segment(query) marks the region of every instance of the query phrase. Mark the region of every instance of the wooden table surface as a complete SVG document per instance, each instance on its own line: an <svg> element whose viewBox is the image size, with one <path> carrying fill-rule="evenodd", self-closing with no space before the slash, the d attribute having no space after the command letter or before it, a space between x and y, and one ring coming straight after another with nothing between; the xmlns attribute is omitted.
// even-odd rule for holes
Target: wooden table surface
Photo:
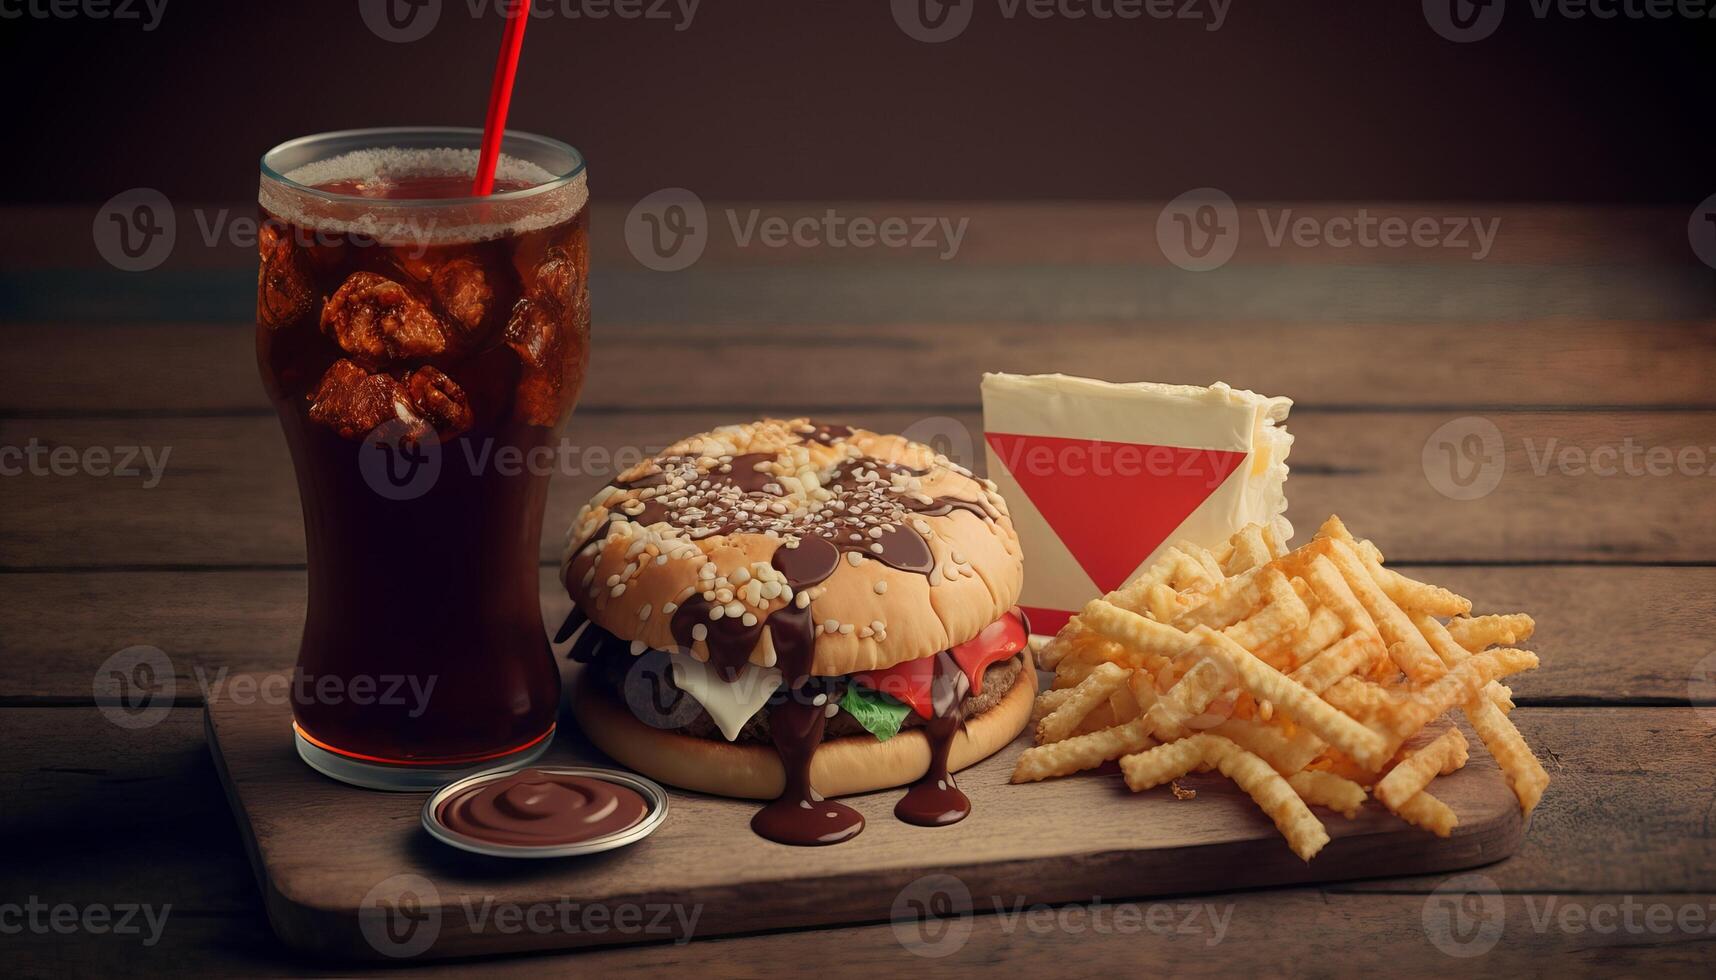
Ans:
<svg viewBox="0 0 1716 980"><path fill-rule="evenodd" d="M1515 857L1459 879L1409 878L1257 892L1189 896L1136 920L1112 907L1021 917L1005 896L976 896L967 937L920 959L889 923L750 936L481 963L483 973L864 973L1006 969L1022 974L1524 971L1705 972L1716 965L1716 581L1716 276L1687 247L1687 211L1467 205L1369 206L1371 214L1499 218L1495 247L1480 261L1464 249L1273 245L1253 221L1227 266L1193 274L1163 260L1152 205L1017 205L837 204L847 214L969 218L960 252L738 247L720 231L697 266L678 274L647 272L625 251L625 208L597 206L592 285L597 318L592 376L568 431L575 471L556 477L543 552L544 617L556 623L569 605L552 580L558 538L577 503L610 474L609 453L650 449L714 423L789 411L960 440L981 433L977 383L982 370L1062 372L1121 380L1222 381L1296 399L1290 499L1302 533L1333 511L1415 573L1476 598L1480 611L1528 610L1538 618L1542 669L1517 681L1517 723L1555 779ZM161 478L25 472L0 478L0 828L0 970L10 975L353 972L296 959L275 941L204 742L201 690L223 672L288 668L294 659L305 587L301 522L285 446L256 379L251 328L252 252L199 240L186 207L173 259L151 274L123 274L103 266L88 238L94 211L10 211L0 257L0 446L171 450ZM151 728L118 727L92 695L100 664L138 643L160 648L173 664L174 706ZM13 926L30 901L51 906L172 905L156 945L131 936ZM1472 432L1499 434L1505 454L1482 465L1499 484L1478 499L1460 500L1439 446ZM1358 205L1279 205L1271 213L1326 219ZM1451 920L1461 947L1437 941ZM1177 906L1209 909L1192 923Z"/></svg>

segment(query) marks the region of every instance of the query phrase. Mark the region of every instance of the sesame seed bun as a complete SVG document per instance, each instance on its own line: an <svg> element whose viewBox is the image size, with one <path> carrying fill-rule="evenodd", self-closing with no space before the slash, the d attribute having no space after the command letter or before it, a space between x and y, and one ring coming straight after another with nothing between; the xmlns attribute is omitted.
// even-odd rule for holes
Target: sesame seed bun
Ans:
<svg viewBox="0 0 1716 980"><path fill-rule="evenodd" d="M622 765L676 787L724 796L764 800L780 796L784 786L784 767L773 745L701 738L652 727L637 719L608 687L593 679L594 671L583 670L575 680L571 708L579 726L598 748ZM822 795L831 797L901 786L924 776L930 762L929 741L922 729L909 729L883 742L867 734L828 739L819 744L811 764L811 783ZM966 720L949 750L949 771L960 771L1008 746L1027 725L1038 681L1035 669L1016 670L1012 687L992 707Z"/></svg>
<svg viewBox="0 0 1716 980"><path fill-rule="evenodd" d="M777 665L772 614L807 608L815 631L811 675L838 676L928 657L971 639L1015 606L1023 580L1022 552L1004 501L990 484L925 446L896 436L796 420L767 419L692 436L621 476L580 511L569 534L561 575L574 601L592 622L618 637L663 650L687 647L694 658L709 660L706 616L744 618L748 660L761 668ZM831 540L840 551L831 573L795 590L788 580L793 557L779 552L828 550ZM696 624L681 614L692 603Z"/></svg>

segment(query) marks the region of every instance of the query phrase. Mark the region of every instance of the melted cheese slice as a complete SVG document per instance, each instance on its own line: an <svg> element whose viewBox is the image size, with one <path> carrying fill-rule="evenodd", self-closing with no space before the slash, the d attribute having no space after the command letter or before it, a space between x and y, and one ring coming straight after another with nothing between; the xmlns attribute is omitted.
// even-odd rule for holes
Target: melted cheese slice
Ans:
<svg viewBox="0 0 1716 980"><path fill-rule="evenodd" d="M716 669L685 654L674 651L671 655L671 667L675 684L701 704L729 742L735 740L748 720L760 710L783 682L781 670L774 668L763 668L748 663L732 682L725 681Z"/></svg>

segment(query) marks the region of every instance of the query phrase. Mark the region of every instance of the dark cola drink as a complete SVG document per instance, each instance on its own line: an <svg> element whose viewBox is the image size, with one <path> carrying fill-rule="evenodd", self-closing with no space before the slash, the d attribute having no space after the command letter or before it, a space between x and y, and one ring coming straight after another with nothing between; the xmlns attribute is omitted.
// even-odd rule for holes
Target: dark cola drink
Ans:
<svg viewBox="0 0 1716 980"><path fill-rule="evenodd" d="M525 761L545 750L554 730L561 687L539 607L539 546L549 471L519 462L547 458L580 392L589 352L587 193L582 160L569 146L529 137L509 136L493 197L469 198L476 135L463 131L337 134L283 145L264 160L257 310L257 360L294 460L305 522L309 592L293 694L297 747L310 765L341 780L378 788L409 789L437 785L453 772Z"/></svg>

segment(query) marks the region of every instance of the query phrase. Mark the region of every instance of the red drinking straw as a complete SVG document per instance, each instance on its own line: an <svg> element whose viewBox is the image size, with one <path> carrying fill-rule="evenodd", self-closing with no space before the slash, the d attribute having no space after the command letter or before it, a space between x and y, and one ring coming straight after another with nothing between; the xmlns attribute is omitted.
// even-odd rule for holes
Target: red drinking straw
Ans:
<svg viewBox="0 0 1716 980"><path fill-rule="evenodd" d="M493 192L497 167L526 27L529 20L529 0L510 0L502 46L492 83L478 168L472 190L473 196L487 196Z"/></svg>

